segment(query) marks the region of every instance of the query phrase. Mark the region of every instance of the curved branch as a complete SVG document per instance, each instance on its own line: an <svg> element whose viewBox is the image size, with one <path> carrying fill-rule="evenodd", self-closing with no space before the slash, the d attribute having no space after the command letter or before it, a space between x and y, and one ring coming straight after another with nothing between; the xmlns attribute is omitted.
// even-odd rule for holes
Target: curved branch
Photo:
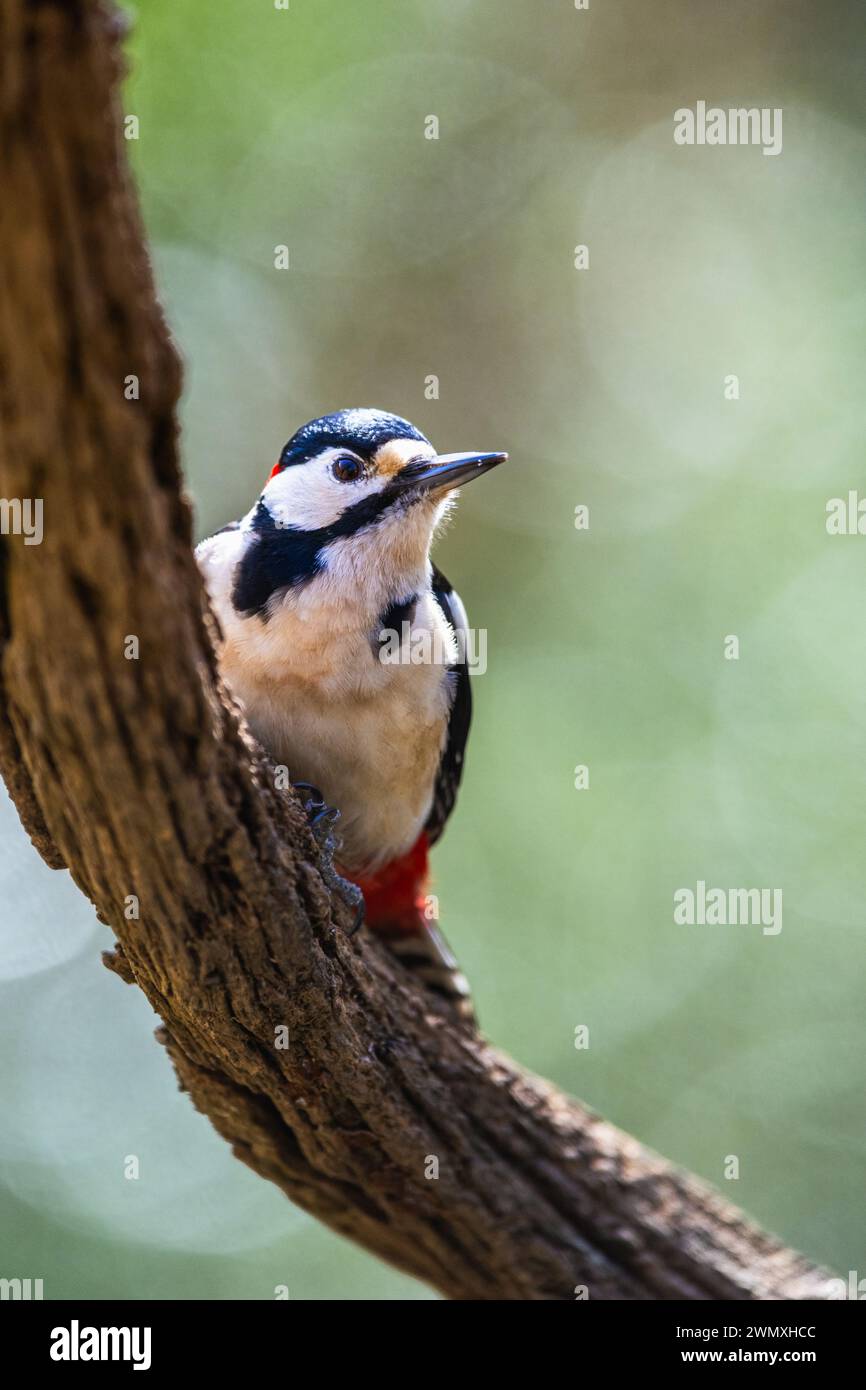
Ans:
<svg viewBox="0 0 866 1390"><path fill-rule="evenodd" d="M0 285L3 496L44 502L44 543L6 537L0 574L0 763L25 823L49 864L66 864L120 944L108 963L142 989L165 1023L161 1032L183 1087L243 1160L319 1219L454 1298L570 1299L582 1284L593 1298L815 1298L828 1296L827 1276L756 1228L714 1194L435 1012L368 938L346 939L344 909L329 900L305 818L290 798L280 794L219 681L180 485L174 421L180 370L157 304L118 132L119 29L114 15L95 0L0 0L0 147L4 254ZM140 380L140 400L125 400L124 383L132 374ZM428 1157L438 1158L438 1180L426 1178Z"/></svg>

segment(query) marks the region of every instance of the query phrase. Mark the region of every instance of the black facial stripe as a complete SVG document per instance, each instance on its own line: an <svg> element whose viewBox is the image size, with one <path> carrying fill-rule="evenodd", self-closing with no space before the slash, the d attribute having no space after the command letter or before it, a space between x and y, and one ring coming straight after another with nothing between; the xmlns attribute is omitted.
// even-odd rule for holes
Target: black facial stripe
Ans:
<svg viewBox="0 0 866 1390"><path fill-rule="evenodd" d="M235 571L232 598L233 607L247 617L259 616L267 620L267 602L277 589L307 582L319 569L317 532L307 532L294 528L279 529L260 498L253 523L257 538L248 546Z"/></svg>
<svg viewBox="0 0 866 1390"><path fill-rule="evenodd" d="M277 590L303 586L326 567L325 549L331 542L352 536L366 527L376 524L391 507L411 505L412 497L392 484L348 507L336 521L325 527L307 531L291 526L278 526L263 500L259 501L252 524L256 537L240 561L235 572L232 602L237 611L248 617L258 616L267 621L267 603Z"/></svg>
<svg viewBox="0 0 866 1390"><path fill-rule="evenodd" d="M361 409L350 411L341 411L310 422L297 431L284 447L279 461L282 468L308 462L328 448L344 448L369 461L380 447L391 440L401 438L427 443L426 438L407 420L387 412L369 409Z"/></svg>

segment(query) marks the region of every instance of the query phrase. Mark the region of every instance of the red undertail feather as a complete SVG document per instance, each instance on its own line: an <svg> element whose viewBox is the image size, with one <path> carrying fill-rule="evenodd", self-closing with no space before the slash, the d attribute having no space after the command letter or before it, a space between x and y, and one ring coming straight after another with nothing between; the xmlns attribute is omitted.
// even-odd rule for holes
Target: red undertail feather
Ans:
<svg viewBox="0 0 866 1390"><path fill-rule="evenodd" d="M417 932L426 925L425 913L429 879L428 856L429 843L426 832L422 832L412 849L400 859L391 862L369 877L346 875L361 888L365 902L367 927L383 933Z"/></svg>

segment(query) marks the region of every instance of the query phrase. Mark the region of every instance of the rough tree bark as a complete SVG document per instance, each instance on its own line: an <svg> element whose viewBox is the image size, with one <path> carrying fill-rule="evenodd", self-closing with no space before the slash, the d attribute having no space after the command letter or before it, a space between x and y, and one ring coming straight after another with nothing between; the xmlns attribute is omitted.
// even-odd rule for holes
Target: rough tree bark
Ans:
<svg viewBox="0 0 866 1390"><path fill-rule="evenodd" d="M174 415L181 373L157 303L118 132L119 22L98 0L0 0L0 163L3 260L0 272L0 457L3 497L44 500L44 542L30 547L15 535L3 539L0 569L0 765L27 829L48 863L67 867L119 941L109 964L142 989L165 1023L161 1033L183 1087L246 1163L327 1224L456 1299L570 1299L583 1283L592 1298L796 1299L828 1297L827 1275L764 1233L709 1190L433 1011L364 934L349 942L343 908L328 899L305 818L289 795L280 793L220 683L192 552L189 513L181 493ZM140 900L140 920L126 920L123 903L133 893ZM124 380L140 378L140 401L125 400ZM428 1154L439 1157L438 1182L423 1176ZM138 637L140 659L125 659L127 636ZM275 1047L275 1028L289 1027L289 1049Z"/></svg>

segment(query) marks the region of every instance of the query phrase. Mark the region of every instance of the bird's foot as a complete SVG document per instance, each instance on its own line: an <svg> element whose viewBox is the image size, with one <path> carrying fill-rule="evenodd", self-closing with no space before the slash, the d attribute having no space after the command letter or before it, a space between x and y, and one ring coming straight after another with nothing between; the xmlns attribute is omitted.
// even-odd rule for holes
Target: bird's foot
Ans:
<svg viewBox="0 0 866 1390"><path fill-rule="evenodd" d="M339 810L328 806L318 788L307 782L295 782L292 787L300 794L313 836L320 850L322 877L329 890L337 895L354 913L354 923L348 934L352 937L363 924L365 916L365 905L362 891L357 885L342 877L336 868L334 858L339 843L333 829L340 816Z"/></svg>

